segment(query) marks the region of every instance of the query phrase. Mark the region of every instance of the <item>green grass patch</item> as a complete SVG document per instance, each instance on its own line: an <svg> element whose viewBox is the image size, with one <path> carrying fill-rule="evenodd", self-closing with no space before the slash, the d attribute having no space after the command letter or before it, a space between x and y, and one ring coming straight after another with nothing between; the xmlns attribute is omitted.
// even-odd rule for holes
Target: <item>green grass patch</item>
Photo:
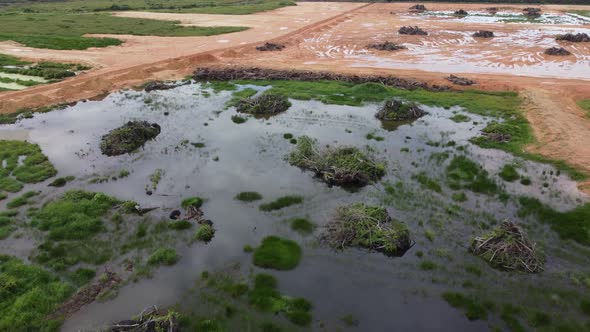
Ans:
<svg viewBox="0 0 590 332"><path fill-rule="evenodd" d="M0 254L0 330L5 331L58 331L61 322L56 320L48 320L46 316L51 313L72 294L74 290L72 286L59 280L56 276L36 266L25 264L18 259Z"/></svg>
<svg viewBox="0 0 590 332"><path fill-rule="evenodd" d="M255 249L253 257L253 261L254 265L264 268L270 268L280 270L292 270L298 265L302 255L302 251L299 245L294 241L285 239L275 236L271 236L264 238L260 246Z"/></svg>
<svg viewBox="0 0 590 332"><path fill-rule="evenodd" d="M150 265L173 265L180 259L175 249L169 248L159 248L150 256L147 262Z"/></svg>
<svg viewBox="0 0 590 332"><path fill-rule="evenodd" d="M68 177L63 177L57 178L49 184L48 185L48 186L55 187L61 187L65 186L68 182L75 180L75 177L71 176L66 176Z"/></svg>
<svg viewBox="0 0 590 332"><path fill-rule="evenodd" d="M443 299L450 305L455 308L459 308L464 309L466 317L470 320L486 320L488 316L488 312L487 307L480 303L475 299L456 292L444 292L442 295Z"/></svg>
<svg viewBox="0 0 590 332"><path fill-rule="evenodd" d="M289 223L291 227L291 229L303 235L306 235L312 233L315 227L315 226L309 219L305 218L293 218L288 220Z"/></svg>
<svg viewBox="0 0 590 332"><path fill-rule="evenodd" d="M304 200L303 196L295 195L288 195L279 198L269 203L262 204L258 207L261 211L265 211L267 212L277 210L294 205L302 204Z"/></svg>
<svg viewBox="0 0 590 332"><path fill-rule="evenodd" d="M181 207L185 209L187 209L190 207L196 208L200 208L202 205L204 201L202 198L198 197L191 197L184 199L181 203Z"/></svg>
<svg viewBox="0 0 590 332"><path fill-rule="evenodd" d="M503 166L503 167L498 175L505 181L510 182L512 182L519 179L521 177L520 176L513 165L507 164Z"/></svg>
<svg viewBox="0 0 590 332"><path fill-rule="evenodd" d="M20 191L25 183L38 183L56 175L57 171L51 163L43 153L38 145L22 141L0 140L0 162L5 162L5 167L0 167L0 190L14 193Z"/></svg>
<svg viewBox="0 0 590 332"><path fill-rule="evenodd" d="M237 123L235 124L240 124L245 123L248 119L248 118L237 115L233 115L231 118L232 122Z"/></svg>
<svg viewBox="0 0 590 332"><path fill-rule="evenodd" d="M190 221L184 220L177 220L179 221L174 221L169 223L168 227L171 229L178 230L184 230L188 229L192 227L192 223Z"/></svg>
<svg viewBox="0 0 590 332"><path fill-rule="evenodd" d="M497 184L488 177L488 173L479 165L465 156L455 156L446 169L448 183L450 187L455 190L462 189L468 189L476 193L495 194L499 191Z"/></svg>
<svg viewBox="0 0 590 332"><path fill-rule="evenodd" d="M96 272L94 269L84 268L79 268L72 272L69 277L71 281L76 285L81 286L85 285L90 281L96 276Z"/></svg>
<svg viewBox="0 0 590 332"><path fill-rule="evenodd" d="M467 197L465 193L463 192L456 192L458 193L453 193L451 197L453 201L458 202L463 202L467 201Z"/></svg>
<svg viewBox="0 0 590 332"><path fill-rule="evenodd" d="M256 192L241 192L235 196L235 199L245 202L251 202L261 200L263 197L260 193Z"/></svg>
<svg viewBox="0 0 590 332"><path fill-rule="evenodd" d="M426 260L423 260L419 265L420 269L426 271L436 270L437 266L434 262Z"/></svg>
<svg viewBox="0 0 590 332"><path fill-rule="evenodd" d="M15 198L8 202L6 206L10 209L12 209L20 207L25 205L29 203L29 199L39 194L39 192L31 191L25 193L20 196Z"/></svg>
<svg viewBox="0 0 590 332"><path fill-rule="evenodd" d="M571 239L584 245L590 245L590 202L569 211L561 212L555 210L545 205L535 198L525 197L520 197L519 202L521 207L518 212L519 217L531 216L536 217L538 221L549 224L554 231L563 239Z"/></svg>
<svg viewBox="0 0 590 332"><path fill-rule="evenodd" d="M432 179L427 176L426 172L422 172L413 176L412 177L412 178L419 182L423 188L434 191L440 193L442 192L442 189L439 183Z"/></svg>
<svg viewBox="0 0 590 332"><path fill-rule="evenodd" d="M471 121L471 118L469 116L462 114L458 113L454 115L449 119L457 123L467 122Z"/></svg>
<svg viewBox="0 0 590 332"><path fill-rule="evenodd" d="M584 110L586 111L587 117L590 117L590 99L584 99L577 101L578 106Z"/></svg>
<svg viewBox="0 0 590 332"><path fill-rule="evenodd" d="M212 226L208 225L205 224L200 226L195 235L195 238L200 241L206 242L210 242L214 236L215 232L215 230Z"/></svg>

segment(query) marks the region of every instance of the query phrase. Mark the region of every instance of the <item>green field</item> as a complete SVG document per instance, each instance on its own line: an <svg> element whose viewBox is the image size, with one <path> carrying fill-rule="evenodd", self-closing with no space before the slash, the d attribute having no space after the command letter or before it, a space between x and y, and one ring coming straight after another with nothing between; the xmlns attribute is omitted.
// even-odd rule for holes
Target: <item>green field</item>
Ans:
<svg viewBox="0 0 590 332"><path fill-rule="evenodd" d="M108 13L113 11L130 10L194 13L229 14L249 14L295 4L289 1L260 0L248 1L225 0L221 1L181 0L172 3L143 0L132 0L115 3L111 1L100 0L80 1L72 1L16 4L0 7L0 41L12 40L30 47L66 50L82 50L91 47L102 47L120 45L121 41L115 38L96 38L82 37L86 34L126 34L148 36L168 36L172 37L205 36L244 31L245 27L184 27L177 25L181 22L133 18L115 17Z"/></svg>

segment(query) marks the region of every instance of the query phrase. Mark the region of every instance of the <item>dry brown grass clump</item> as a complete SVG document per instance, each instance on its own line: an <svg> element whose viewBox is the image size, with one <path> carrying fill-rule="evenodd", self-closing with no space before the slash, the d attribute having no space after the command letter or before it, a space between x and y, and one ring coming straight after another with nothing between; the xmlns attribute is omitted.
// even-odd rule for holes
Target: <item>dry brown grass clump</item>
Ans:
<svg viewBox="0 0 590 332"><path fill-rule="evenodd" d="M515 224L509 221L504 221L501 225L488 234L475 238L472 243L470 249L471 252L487 261L493 267L506 270L516 270L531 273L543 272L544 266L544 260L541 255L537 252L535 243L531 242L527 237L523 230Z"/></svg>

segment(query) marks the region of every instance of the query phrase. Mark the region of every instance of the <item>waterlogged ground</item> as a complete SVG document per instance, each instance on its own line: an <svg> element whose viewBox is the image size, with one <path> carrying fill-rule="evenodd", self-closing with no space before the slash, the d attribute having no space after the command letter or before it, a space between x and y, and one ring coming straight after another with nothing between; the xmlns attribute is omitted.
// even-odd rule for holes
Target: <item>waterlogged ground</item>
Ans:
<svg viewBox="0 0 590 332"><path fill-rule="evenodd" d="M429 19L436 18L441 18L447 20L452 20L457 22L477 24L482 23L520 23L558 25L580 25L588 23L590 19L584 16L572 13L541 13L539 17L532 18L527 17L524 13L515 11L501 11L496 13L492 13L484 11L468 11L469 15L463 16L456 16L453 11L427 11L419 14Z"/></svg>
<svg viewBox="0 0 590 332"><path fill-rule="evenodd" d="M209 87L194 83L166 91L142 92L129 90L111 94L101 101L89 101L0 127L0 139L27 139L40 145L61 176L73 176L77 179L58 189L45 187L48 182L27 186L24 190L40 190L45 201L67 190L82 188L138 202L142 207L159 207L148 216L163 219L189 195L207 198L202 210L214 223L216 234L211 243L174 243L181 258L176 265L155 270L153 276L122 287L114 299L87 305L65 322L63 331L93 331L111 322L129 318L152 304L163 308L182 301L182 306L203 308L198 293L189 293L203 271L217 271L232 267L244 276L263 271L278 277L280 293L304 297L313 302L313 330L400 331L460 331L509 330L510 317L529 327L535 312L546 312L551 320L540 328L550 330L562 324L580 324L586 321L578 303L590 294L584 283L588 275L589 252L584 246L561 240L548 226L517 215L519 196L533 197L558 210L567 211L587 201L567 175L547 165L526 161L498 150L485 150L469 143L492 118L471 114L458 107L448 109L424 106L428 115L410 124L384 128L374 115L380 105L371 103L361 107L327 105L317 101L293 101L288 112L264 120L251 117L241 125L231 121L236 110L224 106L231 99L233 91L215 92ZM407 224L416 243L403 257L395 258L355 249L335 252L320 245L316 239L338 205L356 202L385 205L393 217ZM316 181L311 174L290 166L285 156L296 146L282 136L287 133L312 136L322 145L349 145L370 149L375 157L387 164L387 174L379 183L351 192ZM466 251L472 237L483 233L506 218L521 224L547 255L546 272L534 275L496 271ZM500 188L501 195L475 194L465 189L466 201L454 201L445 176L447 164L457 155L465 155L483 166ZM277 235L299 241L304 255L296 270L280 272L253 267L251 254L243 252L244 245L256 246L267 235ZM106 158L99 151L100 138L110 130L135 119L159 123L162 133L134 154ZM469 321L462 310L453 308L440 297L443 291L456 291L474 296L489 309L488 319ZM0 252L26 258L35 246L34 239L25 235L0 241ZM304 203L273 212L260 212L258 205L292 193L304 197ZM302 236L283 221L292 217L307 217L318 226L312 236ZM497 174L505 164L514 164L521 175L531 180L531 185L504 182ZM233 198L242 191L257 191L265 197L260 202L244 203ZM126 177L95 184L93 179L114 177L123 170L131 173ZM441 187L420 184L415 176L420 173ZM520 306L525 309L504 314L505 304ZM150 176L157 172L162 176L155 189ZM457 123L449 118L467 114L468 121ZM146 189L154 190L152 196L145 195ZM367 133L379 139L367 140Z"/></svg>

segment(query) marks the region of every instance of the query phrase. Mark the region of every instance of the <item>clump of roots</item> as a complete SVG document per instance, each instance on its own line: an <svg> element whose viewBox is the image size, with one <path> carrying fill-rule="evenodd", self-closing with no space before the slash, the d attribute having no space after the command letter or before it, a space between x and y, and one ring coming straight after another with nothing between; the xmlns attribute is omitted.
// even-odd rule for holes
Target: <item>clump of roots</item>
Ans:
<svg viewBox="0 0 590 332"><path fill-rule="evenodd" d="M363 186L371 182L379 180L385 173L385 165L375 161L358 149L354 147L327 148L321 151L317 148L316 141L307 136L303 136L298 139L297 147L289 156L289 160L290 164L306 170L310 170L314 172L317 177L330 185L351 186Z"/></svg>
<svg viewBox="0 0 590 332"><path fill-rule="evenodd" d="M387 41L383 43L371 44L367 45L367 48L372 49L374 49L384 51L393 51L402 49L406 49L408 47L399 44Z"/></svg>
<svg viewBox="0 0 590 332"><path fill-rule="evenodd" d="M281 44L269 43L268 42L263 45L255 48L259 51L279 51L286 47L285 46Z"/></svg>
<svg viewBox="0 0 590 332"><path fill-rule="evenodd" d="M590 42L590 36L587 35L589 34L583 33L579 33L575 34L571 33L565 33L567 34L557 35L555 40L560 41L581 42Z"/></svg>
<svg viewBox="0 0 590 332"><path fill-rule="evenodd" d="M403 26L398 30L399 34L412 35L428 35L428 33L417 26Z"/></svg>
<svg viewBox="0 0 590 332"><path fill-rule="evenodd" d="M160 133L161 129L159 125L155 123L151 124L146 121L129 121L128 123L118 128L111 130L108 134L103 136L101 140L100 147L102 153L108 156L115 156L134 151L145 144L145 142L154 138Z"/></svg>
<svg viewBox="0 0 590 332"><path fill-rule="evenodd" d="M252 114L259 115L272 115L280 113L286 111L291 105L287 97L283 95L273 94L267 93L255 98L247 98L240 101L237 105L237 111L239 112Z"/></svg>
<svg viewBox="0 0 590 332"><path fill-rule="evenodd" d="M403 103L402 101L395 99L391 99L386 102L376 114L375 117L383 121L397 121L412 120L417 119L427 114L426 112L413 103Z"/></svg>
<svg viewBox="0 0 590 332"><path fill-rule="evenodd" d="M145 310L135 319L121 321L112 325L109 330L111 332L121 332L125 331L136 332L150 332L154 331L177 332L179 331L179 326L177 322L178 314L174 312L160 313L155 305L154 307Z"/></svg>
<svg viewBox="0 0 590 332"><path fill-rule="evenodd" d="M478 38L492 38L494 37L494 33L492 31L480 30L476 32L471 36Z"/></svg>
<svg viewBox="0 0 590 332"><path fill-rule="evenodd" d="M552 47L543 52L547 55L560 56L566 56L571 55L571 52L563 48L559 47Z"/></svg>
<svg viewBox="0 0 590 332"><path fill-rule="evenodd" d="M405 224L392 219L385 208L377 206L372 206L361 203L358 203L346 206L342 206L337 209L333 220L327 224L325 233L322 236L320 240L335 249L343 249L347 247L360 247L381 252L389 256L401 256L410 248L414 245L414 241L411 240L409 231Z"/></svg>
<svg viewBox="0 0 590 332"><path fill-rule="evenodd" d="M537 252L535 243L531 242L527 237L523 230L515 224L509 221L504 221L501 225L488 234L480 237L476 237L472 242L470 249L471 252L487 261L493 267L506 270L516 270L531 273L535 273L542 272L544 268L544 258Z"/></svg>

